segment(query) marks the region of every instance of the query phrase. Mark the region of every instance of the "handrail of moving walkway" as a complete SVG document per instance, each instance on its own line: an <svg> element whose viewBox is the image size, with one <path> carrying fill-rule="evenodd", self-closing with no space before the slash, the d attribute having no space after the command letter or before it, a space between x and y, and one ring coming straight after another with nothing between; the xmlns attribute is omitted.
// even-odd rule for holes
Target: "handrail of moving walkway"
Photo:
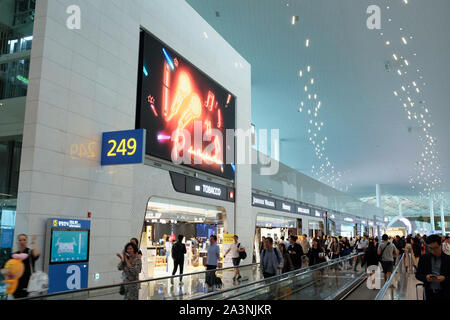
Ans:
<svg viewBox="0 0 450 320"><path fill-rule="evenodd" d="M236 297L240 295L246 294L251 291L255 291L266 287L271 285L278 280L286 281L292 278L304 275L309 273L313 271L317 271L356 257L359 256L364 255L364 253L359 253L342 257L318 264L313 266L295 270L279 275L247 283L227 289L215 292L212 292L202 296L193 298L190 300L198 300L215 296L232 291L255 285L267 282L270 278L271 282L267 283L244 292L239 293L225 298L229 299Z"/></svg>
<svg viewBox="0 0 450 320"><path fill-rule="evenodd" d="M97 290L100 290L129 285L136 284L140 284L150 282L160 281L162 280L180 278L181 276L184 278L195 275L204 274L210 272L214 272L230 270L237 268L233 266L234 267L229 267L217 269L209 270L198 271L196 272L163 277L132 281L128 282L122 282L109 285L93 287L75 290L68 291L49 294L28 297L16 300L28 300L39 299L58 296L63 295L68 295L86 292ZM238 268L250 267L260 265L260 263L250 263L252 264L242 265Z"/></svg>
<svg viewBox="0 0 450 320"><path fill-rule="evenodd" d="M397 272L403 261L405 254L402 254L401 258L398 262L396 268L395 268L387 282L384 284L375 298L375 300L382 300L387 291L388 288L390 288L392 282ZM393 299L393 294L392 297Z"/></svg>

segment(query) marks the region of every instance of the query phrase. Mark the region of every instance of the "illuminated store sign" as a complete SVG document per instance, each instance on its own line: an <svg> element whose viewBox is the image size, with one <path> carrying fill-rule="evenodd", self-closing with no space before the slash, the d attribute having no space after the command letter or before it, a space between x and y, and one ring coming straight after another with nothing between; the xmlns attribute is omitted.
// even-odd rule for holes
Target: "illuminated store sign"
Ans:
<svg viewBox="0 0 450 320"><path fill-rule="evenodd" d="M344 218L344 221L350 222L354 222L354 219L350 218Z"/></svg>
<svg viewBox="0 0 450 320"><path fill-rule="evenodd" d="M186 193L199 196L221 200L226 201L234 202L234 189L221 185L195 178L190 177L185 175L173 172L170 172L173 188L178 192Z"/></svg>
<svg viewBox="0 0 450 320"><path fill-rule="evenodd" d="M276 209L275 200L269 198L258 196L253 195L253 200L252 204L255 206L265 207L271 209Z"/></svg>
<svg viewBox="0 0 450 320"><path fill-rule="evenodd" d="M309 215L310 213L310 209L299 207L297 205L297 213L304 214L305 214Z"/></svg>
<svg viewBox="0 0 450 320"><path fill-rule="evenodd" d="M315 212L315 216L317 217L321 217L321 212L317 210Z"/></svg>
<svg viewBox="0 0 450 320"><path fill-rule="evenodd" d="M234 141L228 142L226 138L226 129L235 129L235 96L193 65L182 56L148 33L141 31L138 96L136 123L137 128L147 128L146 153L152 156L185 165L232 180L234 176L234 169L231 163L226 163L226 151L234 152Z"/></svg>

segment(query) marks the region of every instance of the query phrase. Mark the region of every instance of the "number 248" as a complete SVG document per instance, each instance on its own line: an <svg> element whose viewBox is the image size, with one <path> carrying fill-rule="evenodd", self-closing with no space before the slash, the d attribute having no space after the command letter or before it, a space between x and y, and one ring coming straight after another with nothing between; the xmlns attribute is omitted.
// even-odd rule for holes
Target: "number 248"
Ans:
<svg viewBox="0 0 450 320"><path fill-rule="evenodd" d="M106 156L110 157L117 156L117 153L122 153L123 156L128 155L134 155L136 151L137 147L137 143L135 138L132 138L128 140L124 139L121 140L118 146L117 145L117 141L115 140L110 140L109 139L108 144L113 144L112 148L111 149Z"/></svg>

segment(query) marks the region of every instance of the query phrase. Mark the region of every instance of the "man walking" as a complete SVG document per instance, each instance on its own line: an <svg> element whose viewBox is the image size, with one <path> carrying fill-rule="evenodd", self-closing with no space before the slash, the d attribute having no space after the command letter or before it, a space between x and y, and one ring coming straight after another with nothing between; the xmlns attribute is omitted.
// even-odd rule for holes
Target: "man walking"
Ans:
<svg viewBox="0 0 450 320"><path fill-rule="evenodd" d="M267 237L264 244L264 248L261 252L260 257L261 255L261 268L264 278L267 278L275 276L278 270L282 270L283 266L283 259L281 254L278 249L273 247L273 240L271 237Z"/></svg>
<svg viewBox="0 0 450 320"><path fill-rule="evenodd" d="M303 251L301 246L296 242L297 240L297 236L291 235L289 239L290 243L290 245L288 248L288 252L290 256L295 269L300 269L302 266L302 261Z"/></svg>
<svg viewBox="0 0 450 320"><path fill-rule="evenodd" d="M366 235L364 235L362 239L360 239L357 245L357 254L364 253L368 247L369 243L369 242ZM361 262L361 266L362 268L365 264L366 263L365 258L365 254L358 257L353 269L355 272L357 268L359 262Z"/></svg>
<svg viewBox="0 0 450 320"><path fill-rule="evenodd" d="M213 270L217 269L218 260L220 259L220 249L218 245L217 244L217 236L215 235L211 235L210 238L210 245L207 250L207 255L206 270ZM212 272L207 272L206 279L207 285L208 283L211 287L215 284L215 280L216 276L215 271L210 271Z"/></svg>
<svg viewBox="0 0 450 320"><path fill-rule="evenodd" d="M389 238L387 234L382 235L382 242L379 246L378 251L378 255L380 256L382 268L383 270L385 282L388 280L393 270L394 262L394 255L398 255L399 253L395 245L390 242L389 243Z"/></svg>
<svg viewBox="0 0 450 320"><path fill-rule="evenodd" d="M430 253L424 255L420 258L416 274L416 279L424 283L424 287L426 300L450 300L450 256L445 254L442 249L441 238L437 235L432 235L426 238L426 243Z"/></svg>
<svg viewBox="0 0 450 320"><path fill-rule="evenodd" d="M178 241L172 246L172 257L174 261L174 268L172 274L173 275L175 275L179 265L180 269L180 284L183 284L182 279L183 270L184 266L184 255L187 253L185 244L181 243L184 237L183 235L179 235L178 237ZM173 278L171 278L171 282L173 283Z"/></svg>

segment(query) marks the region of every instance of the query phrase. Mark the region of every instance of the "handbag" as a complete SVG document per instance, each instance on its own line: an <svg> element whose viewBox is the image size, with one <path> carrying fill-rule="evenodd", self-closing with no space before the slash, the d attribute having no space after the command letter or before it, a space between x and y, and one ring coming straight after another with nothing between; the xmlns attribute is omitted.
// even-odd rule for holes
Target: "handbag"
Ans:
<svg viewBox="0 0 450 320"><path fill-rule="evenodd" d="M246 259L247 255L246 251L245 253L245 248L244 251L239 251L239 258L242 260ZM240 246L240 242L237 247L239 248Z"/></svg>
<svg viewBox="0 0 450 320"><path fill-rule="evenodd" d="M31 276L29 280L27 288L27 292L32 293L40 293L44 292L48 290L48 282L49 282L47 274L41 271L37 271L33 272L33 268L31 262L32 257L30 253L28 260L29 258L30 269L32 272Z"/></svg>

